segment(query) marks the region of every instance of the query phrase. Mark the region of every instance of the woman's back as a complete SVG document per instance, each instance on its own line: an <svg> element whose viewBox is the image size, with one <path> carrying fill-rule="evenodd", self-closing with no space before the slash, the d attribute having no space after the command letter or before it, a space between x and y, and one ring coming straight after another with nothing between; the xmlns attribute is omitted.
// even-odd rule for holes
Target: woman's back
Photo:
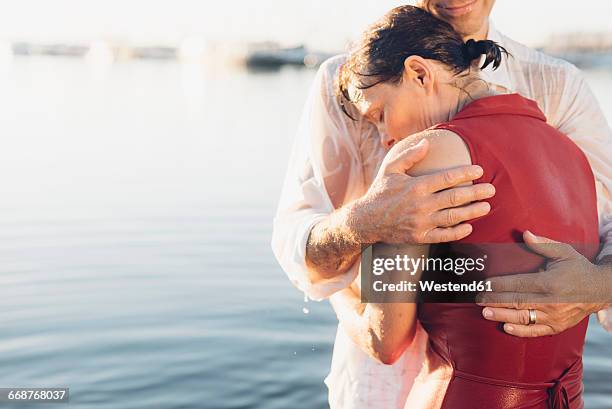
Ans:
<svg viewBox="0 0 612 409"><path fill-rule="evenodd" d="M449 245L449 253L470 256L486 255L485 271L468 273L470 281L500 275L534 272L543 266L546 260L522 247L522 232L526 230L572 245L589 259L593 259L598 251L598 224L594 178L585 156L568 138L546 124L545 118L534 102L515 94L486 97L469 104L451 121L435 128L449 130L460 136L469 149L472 162L483 167L485 175L478 181L495 184L497 194L490 200L491 212L485 217L473 222L473 233L465 239ZM429 334L432 350L453 367L453 378L448 388L443 407L455 409L502 408L548 408L549 402L562 402L566 393L572 409L582 407L581 357L588 320L558 335L538 338L519 338L506 334L499 324L482 318L481 308L474 304L424 303L419 307L419 319Z"/></svg>

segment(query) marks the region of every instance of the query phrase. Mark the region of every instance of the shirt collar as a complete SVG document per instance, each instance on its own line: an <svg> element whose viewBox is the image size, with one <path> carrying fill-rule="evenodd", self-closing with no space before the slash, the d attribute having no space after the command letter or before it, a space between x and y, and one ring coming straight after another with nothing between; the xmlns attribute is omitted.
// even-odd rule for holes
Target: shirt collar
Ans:
<svg viewBox="0 0 612 409"><path fill-rule="evenodd" d="M474 117L496 115L517 115L526 116L538 119L546 122L546 118L535 101L523 97L516 93L502 95L497 95L480 98L467 104L452 120Z"/></svg>
<svg viewBox="0 0 612 409"><path fill-rule="evenodd" d="M493 70L491 65L483 70L480 74L483 79L494 86L501 88L500 91L504 91L509 93L514 91L509 75L508 61L511 56L504 55L502 58L502 62L497 70ZM489 22L489 29L487 39L494 41L500 45L505 47L504 38L501 34L495 27L492 22Z"/></svg>

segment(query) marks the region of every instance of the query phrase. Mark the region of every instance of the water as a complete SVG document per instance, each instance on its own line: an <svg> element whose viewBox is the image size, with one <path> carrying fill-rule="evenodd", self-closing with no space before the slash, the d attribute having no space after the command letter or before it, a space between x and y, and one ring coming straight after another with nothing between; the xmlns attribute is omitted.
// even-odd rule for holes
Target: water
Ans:
<svg viewBox="0 0 612 409"><path fill-rule="evenodd" d="M170 63L131 62L107 67L92 67L81 61L56 59L17 59L0 73L0 128L4 132L0 164L0 378L0 387L69 386L72 408L211 408L313 409L326 407L326 389L322 381L329 368L336 321L328 303L307 303L290 284L274 260L269 247L271 223L294 132L313 71L283 70L277 73L252 73L231 69L207 69ZM612 407L612 356L609 337L595 324L589 332L585 361L587 408ZM612 72L589 72L589 80L612 119Z"/></svg>

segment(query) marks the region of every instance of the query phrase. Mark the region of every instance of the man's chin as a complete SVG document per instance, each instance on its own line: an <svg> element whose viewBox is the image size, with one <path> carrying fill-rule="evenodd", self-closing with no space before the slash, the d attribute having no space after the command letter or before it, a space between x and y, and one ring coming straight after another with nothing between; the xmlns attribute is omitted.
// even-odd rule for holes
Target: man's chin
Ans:
<svg viewBox="0 0 612 409"><path fill-rule="evenodd" d="M479 33L481 29L483 24L476 24L472 22L468 21L462 21L462 19L453 19L453 21L447 21L460 35L466 39L475 36Z"/></svg>

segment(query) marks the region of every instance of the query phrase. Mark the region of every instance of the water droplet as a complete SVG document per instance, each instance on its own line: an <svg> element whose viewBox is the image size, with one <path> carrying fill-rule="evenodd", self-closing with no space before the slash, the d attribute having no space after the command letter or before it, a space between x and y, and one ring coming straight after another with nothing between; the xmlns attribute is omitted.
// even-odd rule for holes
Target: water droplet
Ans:
<svg viewBox="0 0 612 409"><path fill-rule="evenodd" d="M307 295L305 293L304 296L304 302L307 303L308 303L309 300Z"/></svg>
<svg viewBox="0 0 612 409"><path fill-rule="evenodd" d="M304 306L302 310L304 314L309 314L309 309L305 307Z"/></svg>

